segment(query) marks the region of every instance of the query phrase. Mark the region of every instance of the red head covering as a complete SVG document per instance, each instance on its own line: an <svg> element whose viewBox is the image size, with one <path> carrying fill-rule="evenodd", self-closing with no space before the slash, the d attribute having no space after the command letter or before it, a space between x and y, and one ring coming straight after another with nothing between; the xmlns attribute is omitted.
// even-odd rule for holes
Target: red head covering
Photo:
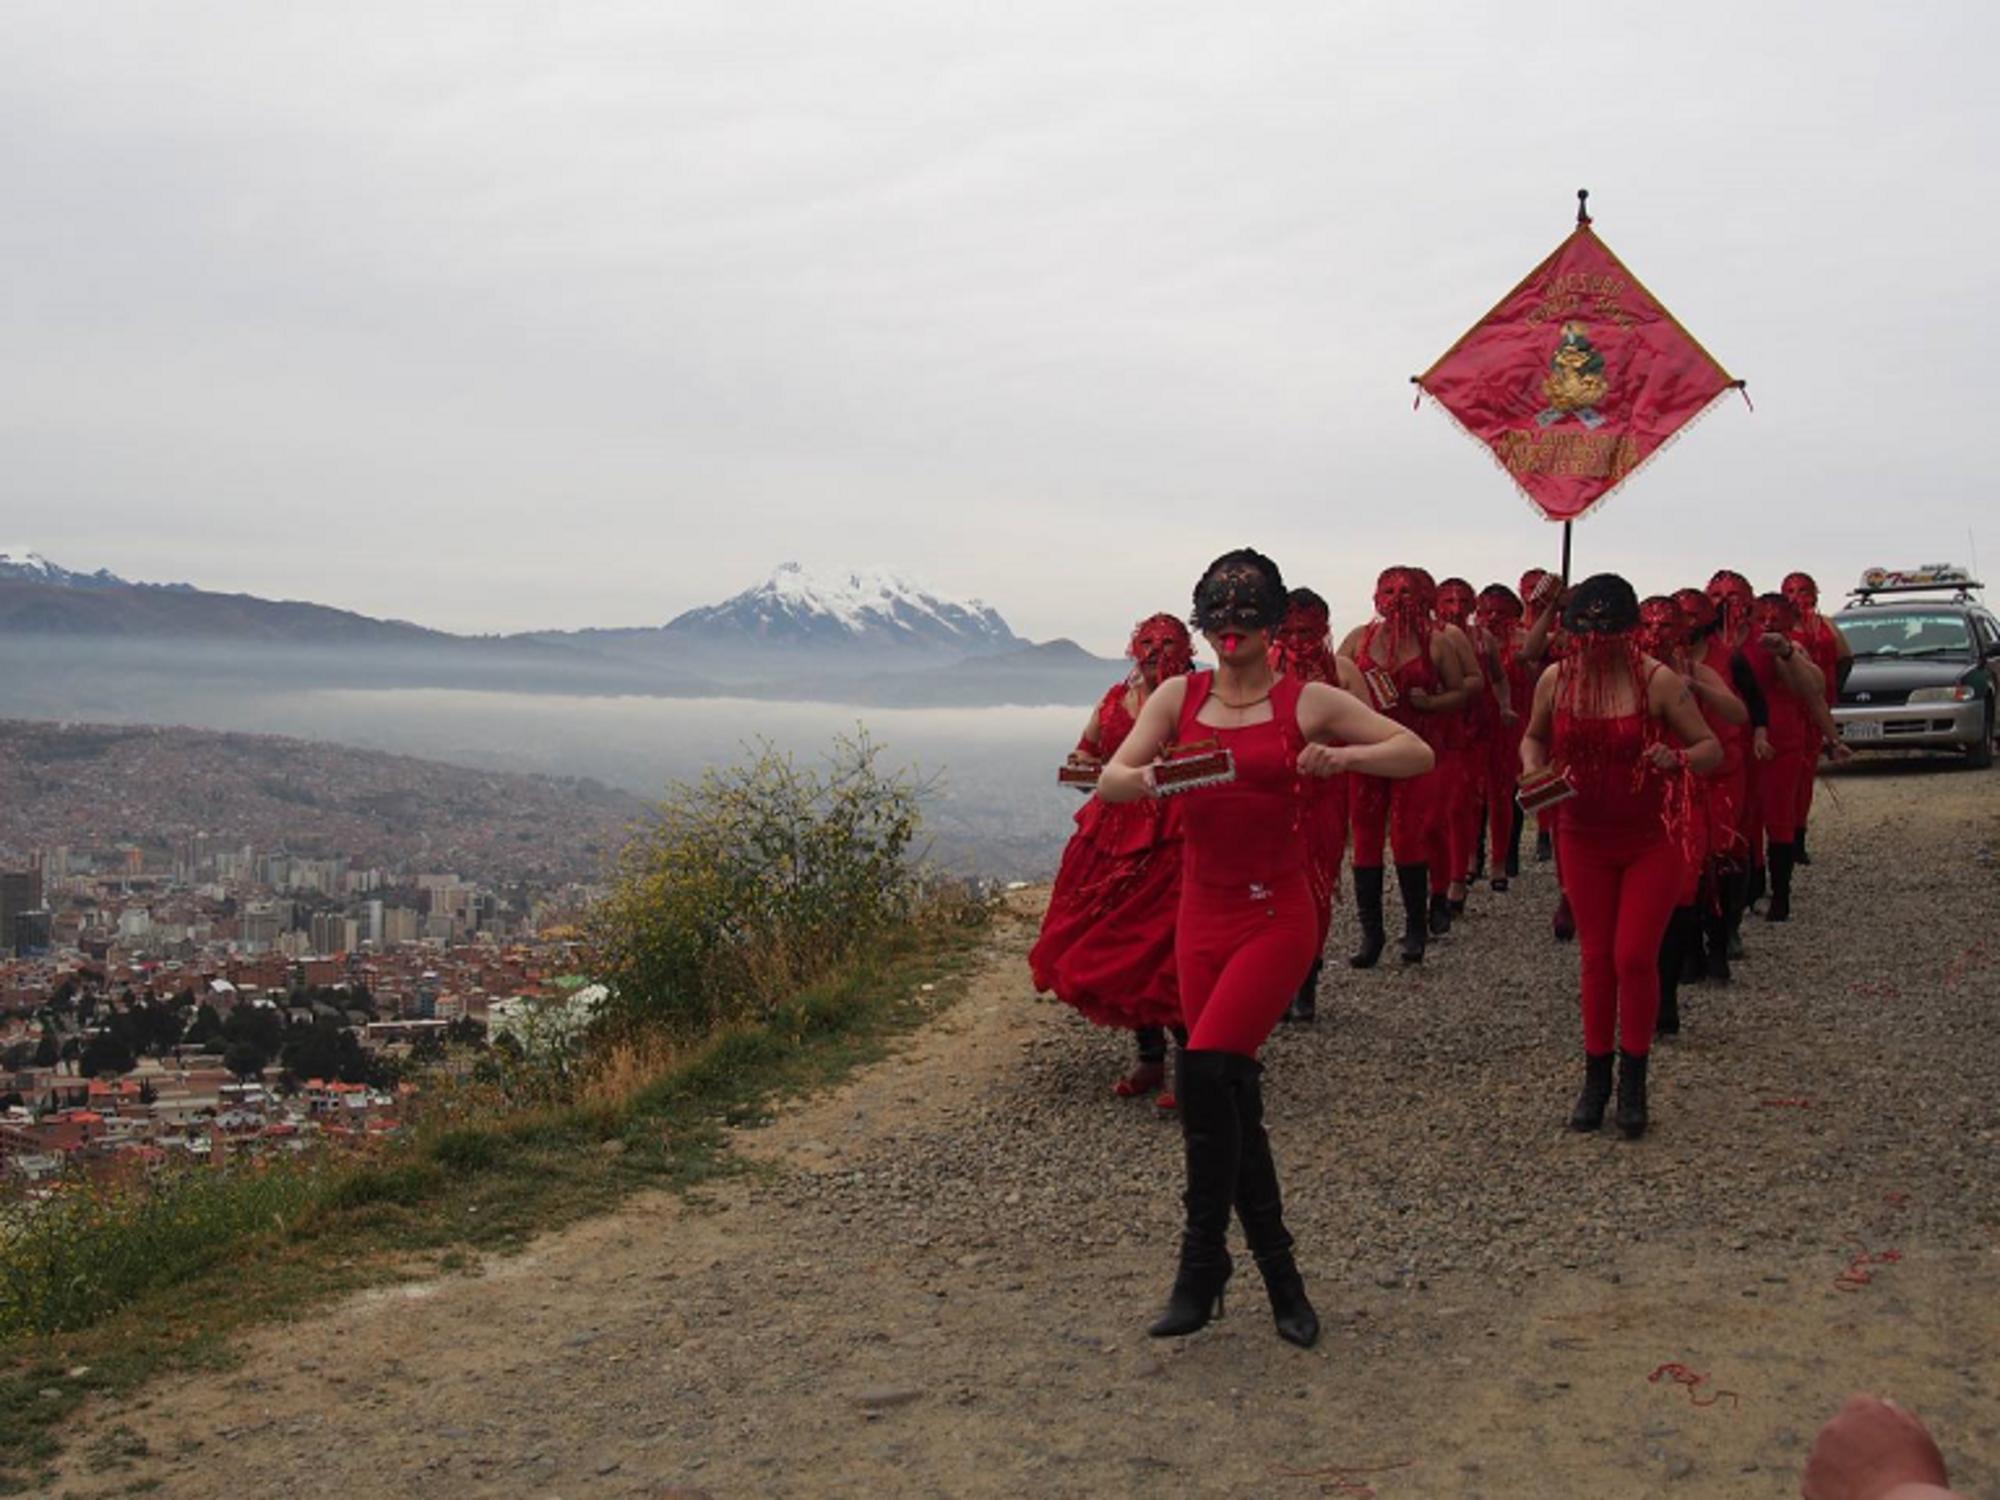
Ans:
<svg viewBox="0 0 2000 1500"><path fill-rule="evenodd" d="M1640 602L1640 621L1637 634L1640 647L1646 653L1662 661L1673 661L1687 644L1688 626L1684 613L1676 599L1666 596L1652 596Z"/></svg>
<svg viewBox="0 0 2000 1500"><path fill-rule="evenodd" d="M1316 595L1304 590L1294 590L1288 601L1284 618L1273 637L1270 656L1273 667L1281 673L1302 681L1338 684L1338 669L1328 643L1330 620L1328 606Z"/></svg>
<svg viewBox="0 0 2000 1500"><path fill-rule="evenodd" d="M1799 626L1799 613L1793 602L1782 594L1768 593L1755 598L1750 617L1753 629L1756 633L1789 634Z"/></svg>
<svg viewBox="0 0 2000 1500"><path fill-rule="evenodd" d="M1497 635L1506 636L1522 618L1523 610L1520 598L1504 584L1492 583L1481 590L1477 600L1477 615L1481 623Z"/></svg>
<svg viewBox="0 0 2000 1500"><path fill-rule="evenodd" d="M1808 573L1794 572L1787 575L1782 582L1780 591L1794 606L1802 620L1811 620L1818 613L1819 591L1817 583Z"/></svg>
<svg viewBox="0 0 2000 1500"><path fill-rule="evenodd" d="M1733 570L1718 570L1711 578L1705 591L1716 608L1726 628L1733 630L1748 621L1754 593L1746 578Z"/></svg>
<svg viewBox="0 0 2000 1500"><path fill-rule="evenodd" d="M1470 583L1462 578L1452 577L1441 582L1436 589L1436 612L1439 619L1445 623L1463 628L1471 623L1476 603L1476 597Z"/></svg>
<svg viewBox="0 0 2000 1500"><path fill-rule="evenodd" d="M1192 644L1188 627L1174 615L1160 612L1141 621L1134 627L1126 653L1157 681L1184 674L1192 667Z"/></svg>

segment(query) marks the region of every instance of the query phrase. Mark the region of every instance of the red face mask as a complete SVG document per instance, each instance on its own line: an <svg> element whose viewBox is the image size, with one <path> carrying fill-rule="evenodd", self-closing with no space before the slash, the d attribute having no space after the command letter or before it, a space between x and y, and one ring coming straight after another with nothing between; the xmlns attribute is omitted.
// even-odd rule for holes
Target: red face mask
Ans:
<svg viewBox="0 0 2000 1500"><path fill-rule="evenodd" d="M1803 618L1816 612L1819 596L1816 583L1810 576L1803 573L1793 573L1784 579L1780 591L1793 605Z"/></svg>
<svg viewBox="0 0 2000 1500"><path fill-rule="evenodd" d="M1329 629L1329 617L1326 611L1302 606L1290 606L1274 639L1274 644L1289 655L1302 656L1325 647Z"/></svg>
<svg viewBox="0 0 2000 1500"><path fill-rule="evenodd" d="M1436 608L1439 619L1446 623L1463 627L1472 617L1475 605L1475 597L1470 588L1459 584L1447 584L1438 590Z"/></svg>
<svg viewBox="0 0 2000 1500"><path fill-rule="evenodd" d="M1192 665L1191 637L1175 617L1160 615L1142 622L1135 628L1127 652L1152 681L1157 681L1186 673Z"/></svg>
<svg viewBox="0 0 2000 1500"><path fill-rule="evenodd" d="M1718 576L1710 581L1705 593L1722 619L1738 623L1748 618L1754 597L1747 584L1736 578Z"/></svg>
<svg viewBox="0 0 2000 1500"><path fill-rule="evenodd" d="M1374 606L1377 614L1388 621L1410 623L1424 619L1426 611L1422 582L1413 569L1391 568L1380 575L1374 595Z"/></svg>
<svg viewBox="0 0 2000 1500"><path fill-rule="evenodd" d="M1521 619L1521 607L1503 591L1481 594L1477 605L1476 616L1480 624L1496 635L1508 635Z"/></svg>
<svg viewBox="0 0 2000 1500"><path fill-rule="evenodd" d="M1751 615L1753 634L1788 634L1797 621L1788 607L1773 601L1765 600L1755 603Z"/></svg>
<svg viewBox="0 0 2000 1500"><path fill-rule="evenodd" d="M1665 659L1675 654L1685 643L1685 626L1680 607L1670 599L1655 599L1642 602L1637 637L1642 650L1656 658Z"/></svg>
<svg viewBox="0 0 2000 1500"><path fill-rule="evenodd" d="M1677 591L1673 598L1691 632L1711 629L1718 619L1716 607L1705 592L1690 588Z"/></svg>

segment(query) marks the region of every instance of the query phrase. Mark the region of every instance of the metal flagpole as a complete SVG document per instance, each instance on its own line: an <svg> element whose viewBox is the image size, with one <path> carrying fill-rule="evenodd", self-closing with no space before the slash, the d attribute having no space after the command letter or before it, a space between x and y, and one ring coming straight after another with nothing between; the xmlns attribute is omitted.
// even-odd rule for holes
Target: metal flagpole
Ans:
<svg viewBox="0 0 2000 1500"><path fill-rule="evenodd" d="M1571 578L1573 521L1565 520L1563 524L1561 570L1561 582L1565 589L1569 586ZM1588 188L1579 188L1577 192L1576 224L1580 228L1589 225L1591 220L1587 210Z"/></svg>

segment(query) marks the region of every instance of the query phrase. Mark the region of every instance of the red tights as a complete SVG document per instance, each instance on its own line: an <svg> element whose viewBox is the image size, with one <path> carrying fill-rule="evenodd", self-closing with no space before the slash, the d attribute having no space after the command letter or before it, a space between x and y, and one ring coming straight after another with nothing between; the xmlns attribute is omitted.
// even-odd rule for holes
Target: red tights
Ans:
<svg viewBox="0 0 2000 1500"><path fill-rule="evenodd" d="M1438 804L1443 790L1443 777L1436 771L1412 778L1394 781L1358 773L1350 777L1350 816L1353 841L1352 862L1355 868L1382 868L1386 846L1392 846L1398 864L1422 863L1428 858L1433 842L1433 824L1440 821Z"/></svg>
<svg viewBox="0 0 2000 1500"><path fill-rule="evenodd" d="M1663 937L1682 890L1684 857L1660 828L1624 835L1604 835L1561 827L1558 834L1561 881L1575 919L1581 962L1581 1004L1586 1052L1604 1056L1618 1047L1635 1056L1649 1053L1659 1005L1659 956Z"/></svg>
<svg viewBox="0 0 2000 1500"><path fill-rule="evenodd" d="M1176 936L1176 955L1188 1050L1221 1050L1253 1058L1291 1003L1320 949L1316 904L1308 876L1300 872L1284 877L1271 887L1216 887L1183 880Z"/></svg>

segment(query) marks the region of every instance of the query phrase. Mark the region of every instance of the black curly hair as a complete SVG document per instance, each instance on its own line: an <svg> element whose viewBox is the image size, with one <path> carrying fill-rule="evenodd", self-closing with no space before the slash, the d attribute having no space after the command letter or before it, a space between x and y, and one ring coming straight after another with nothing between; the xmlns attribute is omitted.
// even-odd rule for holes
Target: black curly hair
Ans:
<svg viewBox="0 0 2000 1500"><path fill-rule="evenodd" d="M1563 611L1562 623L1571 633L1606 635L1623 633L1635 629L1639 622L1639 601L1631 584L1619 574L1605 573L1589 577L1575 587Z"/></svg>
<svg viewBox="0 0 2000 1500"><path fill-rule="evenodd" d="M1232 625L1242 629L1274 630L1283 620L1288 595L1280 568L1272 559L1251 548L1237 548L1218 557L1204 571L1193 592L1192 624L1197 631L1214 632Z"/></svg>

